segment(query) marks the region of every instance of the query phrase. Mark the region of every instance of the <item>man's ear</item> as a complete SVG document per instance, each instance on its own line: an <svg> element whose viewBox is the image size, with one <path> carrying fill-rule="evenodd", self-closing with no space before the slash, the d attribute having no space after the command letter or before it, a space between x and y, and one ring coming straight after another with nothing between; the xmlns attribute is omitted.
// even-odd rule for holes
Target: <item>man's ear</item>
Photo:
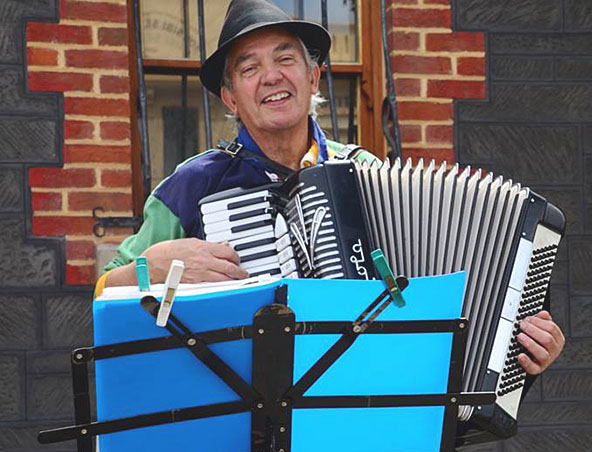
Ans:
<svg viewBox="0 0 592 452"><path fill-rule="evenodd" d="M221 90L221 98L224 104L230 109L233 114L237 114L238 112L235 99L231 91L228 87L222 85Z"/></svg>
<svg viewBox="0 0 592 452"><path fill-rule="evenodd" d="M312 92L316 94L319 90L319 86L321 73L321 70L318 64L315 64L312 71L311 76L312 77L311 84Z"/></svg>

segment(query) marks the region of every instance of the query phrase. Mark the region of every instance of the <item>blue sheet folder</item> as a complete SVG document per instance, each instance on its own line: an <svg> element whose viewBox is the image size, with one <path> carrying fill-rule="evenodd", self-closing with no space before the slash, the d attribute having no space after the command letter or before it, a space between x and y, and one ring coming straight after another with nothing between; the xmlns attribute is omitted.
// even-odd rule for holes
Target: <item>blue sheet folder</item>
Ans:
<svg viewBox="0 0 592 452"><path fill-rule="evenodd" d="M98 420L102 421L173 409L239 400L238 396L186 349L175 349L100 360L95 363ZM423 333L419 334L364 334L304 395L393 395L446 393L453 333ZM294 409L292 417L292 452L298 452L411 452L439 451L445 407L423 407ZM288 305L295 313L297 322L326 321L353 321L385 287L381 281L319 280L281 280L265 285L189 297L177 296L172 312L193 331L204 331L239 325L250 325L256 310L273 302L275 290L280 284L288 285ZM99 437L100 452L133 451L249 452L250 448L250 413L240 413L118 432ZM412 279L404 294L407 305L401 309L391 304L376 320L443 320L460 318L465 279L464 272L450 275ZM156 326L153 318L140 306L139 299L94 301L95 346L166 336L170 332ZM296 335L295 340L294 383L338 339L338 335ZM247 382L251 382L251 339L212 344L210 348L221 357Z"/></svg>

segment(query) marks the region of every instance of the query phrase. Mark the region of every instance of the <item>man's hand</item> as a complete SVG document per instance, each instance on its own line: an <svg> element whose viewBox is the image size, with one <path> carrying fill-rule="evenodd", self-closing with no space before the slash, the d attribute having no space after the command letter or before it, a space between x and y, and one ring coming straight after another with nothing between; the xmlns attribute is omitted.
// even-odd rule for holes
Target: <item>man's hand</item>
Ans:
<svg viewBox="0 0 592 452"><path fill-rule="evenodd" d="M525 318L521 323L521 328L522 332L518 335L518 340L522 346L526 349L529 355L522 353L518 356L518 361L527 373L534 375L541 373L554 362L561 352L565 343L564 335L558 325L553 321L548 311L542 311L534 316Z"/></svg>
<svg viewBox="0 0 592 452"><path fill-rule="evenodd" d="M208 282L214 282L246 278L249 274L239 266L239 256L229 245L212 243L194 238L186 238L161 242L148 248L143 255L147 258L152 283L163 283L168 273L171 261L175 259L183 261L185 267L181 282L185 283Z"/></svg>

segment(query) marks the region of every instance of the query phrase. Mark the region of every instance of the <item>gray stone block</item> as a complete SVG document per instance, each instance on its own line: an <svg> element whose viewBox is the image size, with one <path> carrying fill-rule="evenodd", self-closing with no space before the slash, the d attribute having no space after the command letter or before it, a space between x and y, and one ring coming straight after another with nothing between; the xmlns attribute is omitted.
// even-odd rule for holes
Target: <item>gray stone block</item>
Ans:
<svg viewBox="0 0 592 452"><path fill-rule="evenodd" d="M546 401L586 401L592 404L592 370L548 370L542 375L543 381L543 399Z"/></svg>
<svg viewBox="0 0 592 452"><path fill-rule="evenodd" d="M499 452L503 451L501 442L495 442L493 443L480 444L474 445L461 447L456 450L459 452Z"/></svg>
<svg viewBox="0 0 592 452"><path fill-rule="evenodd" d="M592 206L588 204L585 208L585 232L588 234L592 234Z"/></svg>
<svg viewBox="0 0 592 452"><path fill-rule="evenodd" d="M583 127L582 126L583 143L583 147L584 153L588 154L592 154L592 125L587 125Z"/></svg>
<svg viewBox="0 0 592 452"><path fill-rule="evenodd" d="M38 419L61 419L69 417L73 415L73 398L71 377L68 375L42 375L28 377L27 388L27 418L31 420Z"/></svg>
<svg viewBox="0 0 592 452"><path fill-rule="evenodd" d="M586 156L584 160L585 171L584 184L584 199L590 200L592 196L592 156Z"/></svg>
<svg viewBox="0 0 592 452"><path fill-rule="evenodd" d="M0 68L0 115L22 114L33 115L56 115L58 106L58 94L38 94L24 95L24 88L25 84L23 79L22 70L14 68Z"/></svg>
<svg viewBox="0 0 592 452"><path fill-rule="evenodd" d="M548 201L560 209L566 217L566 224L565 235L578 235L583 233L584 229L583 207L586 196L582 194L582 190L580 187L568 188L564 187L556 189L550 189L533 185L531 188L537 193L542 196ZM538 182L546 183L545 179ZM589 177L585 172L584 178Z"/></svg>
<svg viewBox="0 0 592 452"><path fill-rule="evenodd" d="M571 310L570 308L571 316L571 336L576 337L592 338L592 295L590 296L571 296ZM589 265L587 269L589 273Z"/></svg>
<svg viewBox="0 0 592 452"><path fill-rule="evenodd" d="M48 298L45 303L47 326L47 336L44 343L49 347L77 347L90 345L93 343L92 328L92 296L90 293L86 295L65 295Z"/></svg>
<svg viewBox="0 0 592 452"><path fill-rule="evenodd" d="M524 396L523 401L526 402L538 402L542 401L542 388L541 379L537 378Z"/></svg>
<svg viewBox="0 0 592 452"><path fill-rule="evenodd" d="M488 31L515 30L532 30L536 31L549 30L559 30L561 26L561 2L557 0L524 0L512 2L510 7L504 2L485 0L456 0L457 10L457 28Z"/></svg>
<svg viewBox="0 0 592 452"><path fill-rule="evenodd" d="M592 423L592 404L588 402L545 402L541 403L525 403L521 405L518 417L518 421L521 426L536 425L554 425L565 424Z"/></svg>
<svg viewBox="0 0 592 452"><path fill-rule="evenodd" d="M512 80L516 81L525 80L530 80L537 81L553 79L553 57L512 56L501 55L491 57L490 70L490 79L495 81L502 80Z"/></svg>
<svg viewBox="0 0 592 452"><path fill-rule="evenodd" d="M23 374L23 365L19 356L14 354L2 354L0 357L0 421L14 421L24 419L24 415L23 404L25 395L22 382Z"/></svg>
<svg viewBox="0 0 592 452"><path fill-rule="evenodd" d="M37 374L60 373L67 373L71 371L71 362L70 358L71 354L71 349L66 350L52 351L51 350L35 351L27 351L26 361L27 359L27 374Z"/></svg>
<svg viewBox="0 0 592 452"><path fill-rule="evenodd" d="M592 239L583 237L577 239L573 238L569 238L569 252L570 258L569 267L570 287L571 293L592 293L592 280L590 270L590 264L592 261Z"/></svg>
<svg viewBox="0 0 592 452"><path fill-rule="evenodd" d="M568 338L564 348L557 360L553 365L553 369L582 368L583 366L592 367L592 338Z"/></svg>
<svg viewBox="0 0 592 452"><path fill-rule="evenodd" d="M33 297L10 295L0 295L0 349L20 349L35 348L38 344L38 340L37 333L40 328L39 309L39 304Z"/></svg>
<svg viewBox="0 0 592 452"><path fill-rule="evenodd" d="M10 119L4 118L0 120L0 142L2 142L0 149L0 163L5 162L11 163L13 162L34 163L38 162L57 163L59 153L57 135L58 137L58 121L51 119Z"/></svg>
<svg viewBox="0 0 592 452"><path fill-rule="evenodd" d="M565 0L565 27L569 30L581 30L592 31L592 3L588 0Z"/></svg>
<svg viewBox="0 0 592 452"><path fill-rule="evenodd" d="M560 85L556 84L534 85L520 83L512 84L491 83L491 102L460 102L458 111L461 121L488 121L505 122L522 121L530 123L543 123L592 121L592 86L588 84Z"/></svg>
<svg viewBox="0 0 592 452"><path fill-rule="evenodd" d="M22 212L24 210L23 199L23 185L22 170L15 168L0 168L0 213Z"/></svg>
<svg viewBox="0 0 592 452"><path fill-rule="evenodd" d="M566 427L562 428L558 427L553 428L547 427L530 427L520 428L517 436L504 442L504 452L524 452L528 451L537 452L589 452L592 441L592 430L589 426L572 427Z"/></svg>
<svg viewBox="0 0 592 452"><path fill-rule="evenodd" d="M38 443L37 436L40 430L56 428L71 424L72 419L66 419L61 422L43 421L32 423L20 423L0 424L0 450L4 452L42 452L46 451L59 452L71 451L73 452L77 450L75 441L69 441L58 443L42 445Z"/></svg>
<svg viewBox="0 0 592 452"><path fill-rule="evenodd" d="M570 299L568 292L568 285L553 285L550 289L551 301L550 313L551 313L553 319L562 330L562 331L565 336L569 336L569 313L568 315Z"/></svg>
<svg viewBox="0 0 592 452"><path fill-rule="evenodd" d="M568 261L560 260L556 260L553 267L551 278L551 286L560 285L564 285L568 284L568 277L570 265ZM560 243L560 247L567 248L567 241L569 240L564 238Z"/></svg>
<svg viewBox="0 0 592 452"><path fill-rule="evenodd" d="M556 76L558 80L564 80L587 81L592 80L592 57L581 57L577 58L571 57L569 58L557 58L555 63L556 71Z"/></svg>
<svg viewBox="0 0 592 452"><path fill-rule="evenodd" d="M557 33L528 33L520 34L492 33L489 40L490 46L490 52L493 54L515 54L542 55L588 55L592 54L592 41L589 33L567 33L563 34Z"/></svg>
<svg viewBox="0 0 592 452"><path fill-rule="evenodd" d="M464 164L484 165L489 169L526 185L539 184L543 182L547 185L569 185L581 179L581 160L577 158L578 132L575 127L539 127L524 125L498 125L465 123L460 125L459 136L459 163ZM462 111L478 108L460 104ZM497 106L490 106L491 115L497 115ZM499 103L494 99L493 103Z"/></svg>
<svg viewBox="0 0 592 452"><path fill-rule="evenodd" d="M44 245L39 244L39 242L23 243L24 226L19 219L5 219L0 221L0 257L0 286L40 287L55 286L57 282L57 257L55 251Z"/></svg>

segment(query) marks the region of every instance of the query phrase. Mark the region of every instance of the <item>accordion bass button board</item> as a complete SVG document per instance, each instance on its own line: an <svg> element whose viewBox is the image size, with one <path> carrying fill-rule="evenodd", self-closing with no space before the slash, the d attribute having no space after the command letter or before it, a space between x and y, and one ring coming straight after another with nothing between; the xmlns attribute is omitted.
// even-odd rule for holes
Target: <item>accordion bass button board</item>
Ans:
<svg viewBox="0 0 592 452"><path fill-rule="evenodd" d="M233 189L204 198L199 205L206 240L217 242L227 241L245 256L257 255L263 245L276 244L258 260L243 260L250 275L269 273L285 277L375 279L370 253L375 248L382 249L394 273L408 277L437 275L463 271L468 273L462 315L470 320L463 375L463 392L496 391L497 403L488 407L460 407L459 417L472 437L488 439L511 436L516 430L516 417L526 375L516 360L522 349L516 339L521 319L541 311L548 288L552 268L565 223L562 213L539 195L515 182L482 170L420 161L415 165L397 159L392 165L345 162L329 162L297 172L284 182L251 189Z"/></svg>

